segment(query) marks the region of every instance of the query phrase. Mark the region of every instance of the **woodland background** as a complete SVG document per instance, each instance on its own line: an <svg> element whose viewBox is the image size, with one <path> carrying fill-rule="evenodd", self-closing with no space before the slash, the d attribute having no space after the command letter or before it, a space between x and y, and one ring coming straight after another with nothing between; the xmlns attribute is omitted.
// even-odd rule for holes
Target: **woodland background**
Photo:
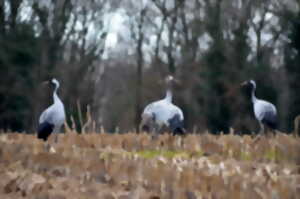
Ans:
<svg viewBox="0 0 300 199"><path fill-rule="evenodd" d="M300 112L300 0L294 0L129 0L123 1L113 0L0 0L0 129L31 132L35 131L38 118L42 110L52 103L51 90L40 83L55 76L61 83L59 94L65 104L68 121L73 116L77 129L81 128L85 120L88 105L97 129L103 128L112 133L118 129L122 132L132 130L138 125L143 107L150 102L162 98L165 94L165 88L162 79L168 74L172 74L182 82L174 88L174 103L181 107L185 115L185 124L188 130L208 130L212 132L228 131L231 126L238 132L245 133L258 130L258 125L255 120L249 96L238 86L243 80L254 79L257 83L257 96L272 102L278 107L280 130L288 131L292 129L293 120Z"/></svg>

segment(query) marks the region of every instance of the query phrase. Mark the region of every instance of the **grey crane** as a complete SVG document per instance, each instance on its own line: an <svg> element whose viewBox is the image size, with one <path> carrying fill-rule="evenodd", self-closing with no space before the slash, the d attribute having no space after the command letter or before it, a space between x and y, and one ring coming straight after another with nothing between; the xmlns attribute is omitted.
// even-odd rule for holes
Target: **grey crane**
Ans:
<svg viewBox="0 0 300 199"><path fill-rule="evenodd" d="M277 129L277 111L275 106L271 103L267 101L259 99L256 98L255 93L256 88L256 84L254 80L250 80L242 83L241 85L244 86L250 87L251 91L251 100L253 104L254 113L256 118L259 122L260 126L260 133L264 133L264 125L265 125L273 130Z"/></svg>
<svg viewBox="0 0 300 199"><path fill-rule="evenodd" d="M153 102L146 106L142 114L142 119L140 127L145 131L150 131L150 130L154 133L158 133L163 126L167 127L171 130L173 134L185 134L184 123L184 116L182 110L177 106L172 103L173 94L172 91L172 84L175 80L173 76L169 75L166 79L167 88L166 95L163 99Z"/></svg>
<svg viewBox="0 0 300 199"><path fill-rule="evenodd" d="M65 120L65 112L64 105L60 99L57 94L57 91L60 86L59 82L54 78L48 82L53 85L54 85L53 98L54 103L45 110L44 110L40 116L39 120L38 131L37 137L44 140L45 142L47 140L51 133L58 133L60 130Z"/></svg>

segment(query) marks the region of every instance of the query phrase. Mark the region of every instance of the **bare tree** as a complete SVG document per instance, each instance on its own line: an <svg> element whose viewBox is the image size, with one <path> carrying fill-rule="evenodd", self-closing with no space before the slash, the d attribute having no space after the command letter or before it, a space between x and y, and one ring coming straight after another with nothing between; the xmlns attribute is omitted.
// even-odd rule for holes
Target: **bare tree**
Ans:
<svg viewBox="0 0 300 199"><path fill-rule="evenodd" d="M162 32L166 23L167 27L167 31L168 35L168 40L167 44L163 46L163 50L165 51L167 58L168 69L170 73L175 73L176 69L174 55L173 56L174 53L176 41L174 36L179 15L179 9L182 5L183 7L184 1L182 0L175 0L171 2L168 2L164 0L160 1L157 0L153 1L154 5L159 9L160 13L162 16L161 24L158 30L157 35L156 45L155 52L156 59L158 58L159 48L159 42L161 42L161 36ZM169 4L173 4L175 6L170 6Z"/></svg>
<svg viewBox="0 0 300 199"><path fill-rule="evenodd" d="M143 70L144 60L143 51L143 47L145 36L145 32L144 28L145 24L145 20L147 12L148 7L144 5L138 12L138 14L139 15L135 16L135 23L131 23L131 30L132 28L131 35L132 39L134 40L136 44L135 45L137 57L136 60L136 89L135 93L136 97L135 109L135 128L137 132L139 132L139 128L140 118L142 110L142 98L143 78Z"/></svg>

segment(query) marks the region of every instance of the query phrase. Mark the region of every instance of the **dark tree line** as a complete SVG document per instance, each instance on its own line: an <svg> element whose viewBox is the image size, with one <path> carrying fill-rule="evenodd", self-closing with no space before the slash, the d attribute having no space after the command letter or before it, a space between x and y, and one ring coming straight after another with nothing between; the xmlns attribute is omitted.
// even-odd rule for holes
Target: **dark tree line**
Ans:
<svg viewBox="0 0 300 199"><path fill-rule="evenodd" d="M86 122L98 130L102 127L111 132L119 129L123 131L132 130L138 126L140 113L145 105L164 96L164 85L162 79L168 74L173 74L182 83L174 88L175 103L183 109L186 119L186 128L192 129L228 132L231 126L239 132L257 131L258 125L254 118L249 96L238 86L243 80L252 79L257 80L257 96L273 102L277 106L280 119L280 130L291 130L293 120L300 112L300 85L299 81L300 75L300 3L295 0L284 1L274 0L261 1L257 0L150 0L137 2L133 0L123 1L94 0L85 2L77 0L46 1L40 0L2 0L0 7L0 129L22 131L34 131L40 112L51 103L51 91L40 83L54 76L61 81L60 95L66 105L68 122L74 121L77 129L81 130ZM89 105L92 118L86 117Z"/></svg>

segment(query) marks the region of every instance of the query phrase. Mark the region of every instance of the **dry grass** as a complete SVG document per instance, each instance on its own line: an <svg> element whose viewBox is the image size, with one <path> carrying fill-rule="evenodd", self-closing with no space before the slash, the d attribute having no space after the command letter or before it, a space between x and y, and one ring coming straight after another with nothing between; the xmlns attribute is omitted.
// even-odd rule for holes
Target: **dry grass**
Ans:
<svg viewBox="0 0 300 199"><path fill-rule="evenodd" d="M0 185L1 189L0 198L62 198L104 198L108 199L145 198L181 198L195 199L228 198L232 199L239 198L285 198L299 198L299 191L300 179L298 166L300 162L300 138L282 134L271 137L252 138L248 136L225 135L217 136L207 134L197 135L189 135L184 138L167 135L162 135L156 140L151 140L150 135L133 133L123 134L88 134L80 135L71 132L59 135L58 143L53 143L54 137L50 137L51 148L47 148L42 142L31 135L9 133L0 135Z"/></svg>

